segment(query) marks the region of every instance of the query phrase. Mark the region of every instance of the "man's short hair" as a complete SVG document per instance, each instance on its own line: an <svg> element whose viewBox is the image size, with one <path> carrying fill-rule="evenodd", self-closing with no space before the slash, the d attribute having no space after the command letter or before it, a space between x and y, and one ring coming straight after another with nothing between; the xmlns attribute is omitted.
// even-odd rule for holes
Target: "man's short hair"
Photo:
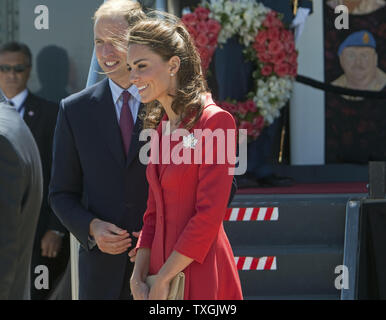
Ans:
<svg viewBox="0 0 386 320"><path fill-rule="evenodd" d="M140 3L129 0L107 0L98 8L93 17L94 23L98 18L106 16L121 16L125 18L128 23L129 27L133 26L139 21L146 18L146 16L142 9Z"/></svg>
<svg viewBox="0 0 386 320"><path fill-rule="evenodd" d="M9 42L4 44L1 46L0 47L0 55L7 52L20 52L24 54L27 57L29 66L32 66L32 55L30 50L28 46L22 43L17 42L13 41L14 42Z"/></svg>

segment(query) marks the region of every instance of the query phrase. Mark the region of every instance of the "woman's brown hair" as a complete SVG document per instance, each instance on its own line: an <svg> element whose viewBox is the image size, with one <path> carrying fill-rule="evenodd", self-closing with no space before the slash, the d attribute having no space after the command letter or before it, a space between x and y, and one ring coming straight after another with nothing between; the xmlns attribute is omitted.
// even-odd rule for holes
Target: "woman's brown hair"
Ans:
<svg viewBox="0 0 386 320"><path fill-rule="evenodd" d="M177 90L172 103L172 109L176 114L180 116L180 120L184 122L184 126L187 130L191 129L201 116L203 108L203 93L208 92L207 83L202 73L201 64L201 60L198 52L189 33L177 17L162 13L162 17L151 17L138 23L130 29L127 38L128 45L137 44L148 46L152 51L161 56L164 61L169 61L170 57L177 56L180 58L180 67L177 73ZM156 128L160 122L164 114L163 107L156 101L147 104L144 117L144 128Z"/></svg>

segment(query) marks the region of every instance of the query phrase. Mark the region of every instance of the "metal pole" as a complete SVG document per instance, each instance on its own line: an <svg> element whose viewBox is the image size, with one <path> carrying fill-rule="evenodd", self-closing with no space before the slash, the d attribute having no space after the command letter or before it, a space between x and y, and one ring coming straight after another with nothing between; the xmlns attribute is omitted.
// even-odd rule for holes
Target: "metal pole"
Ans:
<svg viewBox="0 0 386 320"><path fill-rule="evenodd" d="M98 81L98 77L99 73L97 73L101 71L95 54L95 50L94 48L90 65L87 82L86 84L86 88L93 85Z"/></svg>
<svg viewBox="0 0 386 320"><path fill-rule="evenodd" d="M75 237L71 233L70 235L70 246L71 250L70 254L71 264L71 284L72 300L79 300L79 264L78 266L79 260L79 243Z"/></svg>
<svg viewBox="0 0 386 320"><path fill-rule="evenodd" d="M156 4L155 5L157 10L162 11L166 11L166 4L165 0L156 0Z"/></svg>
<svg viewBox="0 0 386 320"><path fill-rule="evenodd" d="M176 16L180 16L180 5L179 1L175 0L167 0L168 12Z"/></svg>
<svg viewBox="0 0 386 320"><path fill-rule="evenodd" d="M359 256L360 226L360 214L362 203L361 199L351 199L347 202L346 209L345 235L343 255L343 271L342 275L344 280L348 281L348 288L341 288L341 300L355 300L357 293L357 280Z"/></svg>

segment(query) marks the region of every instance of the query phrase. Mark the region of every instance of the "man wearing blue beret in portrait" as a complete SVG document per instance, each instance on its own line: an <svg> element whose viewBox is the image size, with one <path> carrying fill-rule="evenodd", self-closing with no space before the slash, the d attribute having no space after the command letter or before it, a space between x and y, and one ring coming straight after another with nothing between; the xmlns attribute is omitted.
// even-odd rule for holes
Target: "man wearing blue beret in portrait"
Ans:
<svg viewBox="0 0 386 320"><path fill-rule="evenodd" d="M374 37L368 30L362 30L351 34L339 45L338 53L340 64L344 72L345 73L331 83L335 85L347 88L360 90L381 91L386 85L386 74L382 70L378 68L378 56L376 50L376 42ZM343 96L347 99L361 99L363 98L358 98Z"/></svg>

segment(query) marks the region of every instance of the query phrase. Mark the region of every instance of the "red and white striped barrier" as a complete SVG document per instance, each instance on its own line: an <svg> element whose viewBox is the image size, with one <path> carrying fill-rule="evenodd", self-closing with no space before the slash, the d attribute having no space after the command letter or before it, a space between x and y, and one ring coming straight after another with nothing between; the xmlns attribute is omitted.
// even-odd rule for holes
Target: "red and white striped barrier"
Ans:
<svg viewBox="0 0 386 320"><path fill-rule="evenodd" d="M235 261L238 270L277 270L276 257L277 256L267 256L265 257L256 258L252 257L235 257Z"/></svg>
<svg viewBox="0 0 386 320"><path fill-rule="evenodd" d="M278 220L279 216L279 207L261 207L259 208L227 208L226 214L224 220L225 221L274 221Z"/></svg>

